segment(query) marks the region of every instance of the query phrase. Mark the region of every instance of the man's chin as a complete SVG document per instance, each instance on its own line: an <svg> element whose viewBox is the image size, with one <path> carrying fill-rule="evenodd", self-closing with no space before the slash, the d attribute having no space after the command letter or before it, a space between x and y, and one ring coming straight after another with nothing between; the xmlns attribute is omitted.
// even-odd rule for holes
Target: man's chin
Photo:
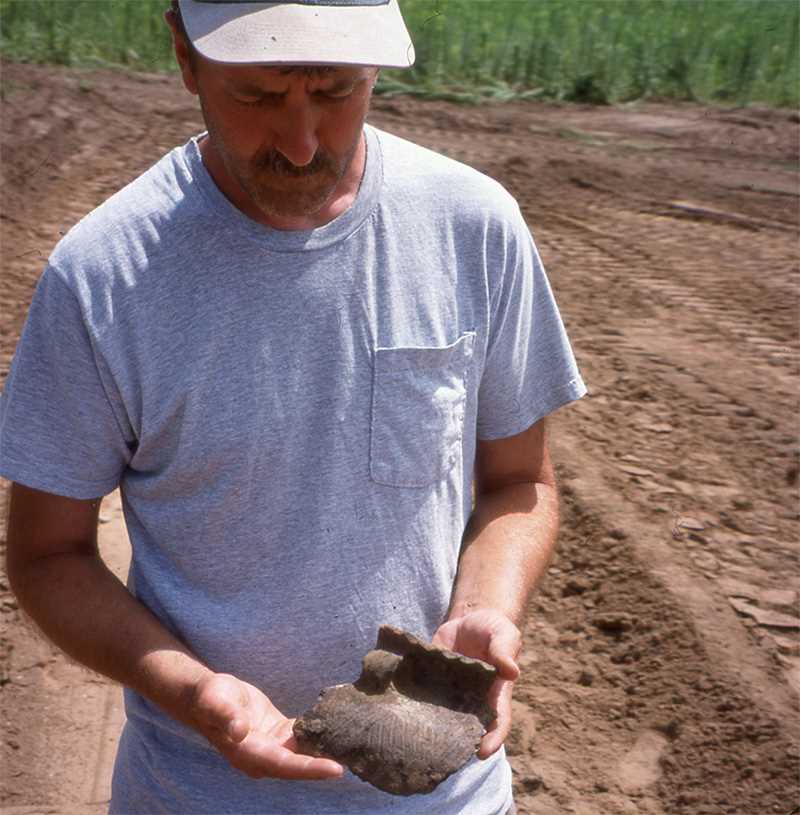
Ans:
<svg viewBox="0 0 800 815"><path fill-rule="evenodd" d="M256 205L265 215L274 217L285 218L295 218L306 217L315 215L322 210L327 202L328 198L321 200L316 199L309 201L303 201L293 202L284 200L279 202L272 200L254 199Z"/></svg>
<svg viewBox="0 0 800 815"><path fill-rule="evenodd" d="M268 192L260 191L256 194L251 193L251 197L256 206L267 215L287 218L313 216L323 209L332 196L333 190L326 189L322 190L310 191L304 194L299 194L296 189L293 193L286 190L272 189Z"/></svg>

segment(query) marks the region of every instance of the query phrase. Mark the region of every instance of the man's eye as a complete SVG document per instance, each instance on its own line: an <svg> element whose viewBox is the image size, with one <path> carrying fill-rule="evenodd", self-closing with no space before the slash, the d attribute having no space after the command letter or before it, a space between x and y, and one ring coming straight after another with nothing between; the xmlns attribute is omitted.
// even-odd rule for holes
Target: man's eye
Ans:
<svg viewBox="0 0 800 815"><path fill-rule="evenodd" d="M329 91L317 91L315 95L319 98L330 101L344 101L352 95L354 88L348 88L343 90Z"/></svg>
<svg viewBox="0 0 800 815"><path fill-rule="evenodd" d="M257 97L238 97L234 100L241 105L251 107L262 106L272 104L280 98L280 94L271 94L267 93Z"/></svg>

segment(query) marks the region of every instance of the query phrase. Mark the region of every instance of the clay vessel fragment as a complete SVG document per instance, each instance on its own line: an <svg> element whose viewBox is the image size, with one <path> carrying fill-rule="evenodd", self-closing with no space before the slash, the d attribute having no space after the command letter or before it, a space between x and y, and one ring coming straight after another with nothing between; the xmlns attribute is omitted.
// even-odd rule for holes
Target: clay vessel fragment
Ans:
<svg viewBox="0 0 800 815"><path fill-rule="evenodd" d="M316 705L295 722L294 733L301 753L330 757L346 765L359 777L385 792L401 795L432 792L438 784L462 767L476 752L480 739L497 714L487 704L487 694L496 676L496 670L486 663L431 645L398 628L383 625L379 632L376 648L364 656L361 676L355 683L326 688L321 693Z"/></svg>

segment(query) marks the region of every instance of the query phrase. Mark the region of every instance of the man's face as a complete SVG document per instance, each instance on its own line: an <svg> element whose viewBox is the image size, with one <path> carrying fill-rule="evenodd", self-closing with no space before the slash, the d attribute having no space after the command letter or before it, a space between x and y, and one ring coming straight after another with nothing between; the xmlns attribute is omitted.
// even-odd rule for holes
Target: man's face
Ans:
<svg viewBox="0 0 800 815"><path fill-rule="evenodd" d="M191 69L208 131L211 149L229 177L260 212L277 218L301 218L317 214L333 197L347 173L358 148L377 69L352 67L316 68L277 68L261 66L224 65L197 58L192 61Z"/></svg>

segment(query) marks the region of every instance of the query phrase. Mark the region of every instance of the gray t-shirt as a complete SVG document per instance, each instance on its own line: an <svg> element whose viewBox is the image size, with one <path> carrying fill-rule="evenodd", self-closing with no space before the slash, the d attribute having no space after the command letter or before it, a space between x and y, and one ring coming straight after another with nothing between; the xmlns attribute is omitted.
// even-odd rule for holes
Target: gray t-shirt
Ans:
<svg viewBox="0 0 800 815"><path fill-rule="evenodd" d="M195 138L168 156L76 225L57 246L37 289L0 405L0 475L38 489L76 498L95 498L120 486L133 550L130 589L213 669L234 674L264 689L283 713L295 716L314 703L321 687L354 680L382 622L397 625L428 639L445 617L468 516L476 440L512 436L585 392L534 244L516 204L500 185L470 168L367 126L368 161L357 199L348 211L319 230L292 232L270 230L247 218L224 197L204 168ZM501 814L510 804L510 769L502 751L487 761L474 760L430 795L399 798L379 792L351 775L329 782L253 781L231 769L197 734L172 721L146 700L127 691L127 719L115 770L112 813L271 813L305 815Z"/></svg>

